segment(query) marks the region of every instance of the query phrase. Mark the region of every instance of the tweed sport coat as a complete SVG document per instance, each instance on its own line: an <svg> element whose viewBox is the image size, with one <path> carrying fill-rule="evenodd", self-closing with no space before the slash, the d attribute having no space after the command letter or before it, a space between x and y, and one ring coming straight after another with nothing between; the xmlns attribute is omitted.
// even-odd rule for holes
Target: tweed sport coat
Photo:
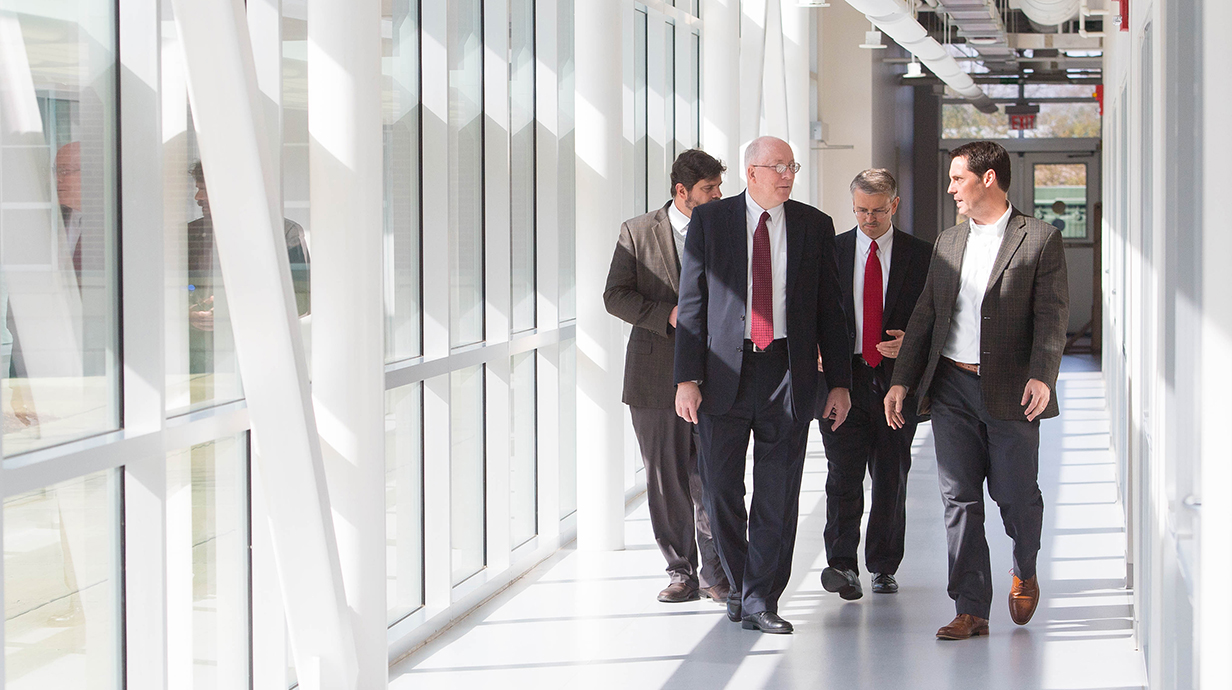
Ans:
<svg viewBox="0 0 1232 690"><path fill-rule="evenodd" d="M633 326L627 346L622 401L631 406L663 409L674 408L675 388L673 373L675 330L669 323L670 313L677 303L680 268L668 214L668 204L661 208L629 220L623 223L611 263L604 293L604 303L608 312Z"/></svg>
<svg viewBox="0 0 1232 690"><path fill-rule="evenodd" d="M992 270L981 308L980 379L985 406L993 417L1004 420L1025 420L1021 399L1028 379L1041 380L1054 392L1041 418L1057 417L1059 409L1055 387L1065 342L1068 319L1068 290L1067 271L1061 233L1051 225L1013 209ZM891 384L902 385L917 393L919 413L925 414L931 405L930 389L937 366L950 331L953 308L958 296L962 263L969 233L969 221L943 231L936 241L925 286L908 325Z"/></svg>

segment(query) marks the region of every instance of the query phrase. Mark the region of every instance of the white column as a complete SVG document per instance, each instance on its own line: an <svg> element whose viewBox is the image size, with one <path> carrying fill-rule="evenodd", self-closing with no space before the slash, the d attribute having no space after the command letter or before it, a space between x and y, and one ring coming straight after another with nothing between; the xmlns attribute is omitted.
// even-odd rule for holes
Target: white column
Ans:
<svg viewBox="0 0 1232 690"><path fill-rule="evenodd" d="M785 87L785 102L787 127L782 136L789 142L795 152L796 160L804 166L797 175L793 192L793 198L811 203L812 177L816 171L810 169L811 153L809 95L810 91L809 76L810 72L809 57L809 14L815 10L801 9L794 0L780 0L783 59L782 71Z"/></svg>
<svg viewBox="0 0 1232 690"><path fill-rule="evenodd" d="M232 300L231 315L237 353L255 440L261 450L255 468L262 475L291 640L301 688L358 689L355 640L345 598L320 443L309 395L307 369L291 283L277 193L278 175L267 159L252 50L242 1L213 3L173 0L177 28L185 53L190 100L200 138L201 155L211 199L220 264Z"/></svg>
<svg viewBox="0 0 1232 690"><path fill-rule="evenodd" d="M767 29L768 3L772 0L742 0L741 6L739 47L740 55L738 70L732 75L738 75L739 133L741 146L764 133L761 127L764 98L763 94L767 43L766 37ZM737 165L740 170L743 176L743 166Z"/></svg>
<svg viewBox="0 0 1232 690"><path fill-rule="evenodd" d="M1221 220L1226 213L1226 190L1220 181L1225 166L1220 164L1232 147L1232 134L1226 126L1228 109L1232 107L1232 86L1216 66L1232 62L1232 42L1227 41L1224 28L1232 24L1232 5L1222 0L1206 0L1201 7L1204 27L1202 63L1209 67L1203 72L1202 96L1204 165L1202 263L1202 373L1200 410L1201 448L1201 515L1199 533L1199 590L1196 610L1200 688L1228 687L1232 680L1232 656L1226 652L1232 647L1232 593L1222 583L1232 566L1232 467L1228 461L1227 392L1232 386L1232 303L1224 298L1232 289L1232 278L1227 269L1226 258L1232 250L1232 238Z"/></svg>
<svg viewBox="0 0 1232 690"><path fill-rule="evenodd" d="M702 0L702 14L704 25L701 41L702 62L701 67L702 86L701 91L702 128L701 141L703 149L725 163L728 169L723 188L724 195L729 196L742 191L744 184L740 159L740 97L739 80L741 57L739 32L741 17L739 0Z"/></svg>
<svg viewBox="0 0 1232 690"><path fill-rule="evenodd" d="M621 391L622 342L619 321L607 314L601 297L621 218L621 198L612 192L621 188L622 112L622 48L620 28L627 3L586 1L575 4L577 201L577 302L578 548L596 550L618 550L624 547L623 441Z"/></svg>
<svg viewBox="0 0 1232 690"><path fill-rule="evenodd" d="M386 651L384 449L384 362L382 274L383 170L381 102L381 0L308 0L309 161L311 225L313 232L312 293L313 395L327 471L343 579L358 651L358 686L366 690L386 687L388 662Z"/></svg>

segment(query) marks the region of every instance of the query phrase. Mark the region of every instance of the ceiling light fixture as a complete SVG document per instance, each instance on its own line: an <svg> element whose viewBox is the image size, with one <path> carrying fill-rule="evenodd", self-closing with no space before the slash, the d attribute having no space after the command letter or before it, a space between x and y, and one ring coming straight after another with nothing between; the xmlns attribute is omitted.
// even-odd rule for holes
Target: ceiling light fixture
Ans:
<svg viewBox="0 0 1232 690"><path fill-rule="evenodd" d="M873 50L880 49L884 49L888 46L882 44L882 33L876 29L875 24L873 29L865 32L865 42L859 45L860 48Z"/></svg>

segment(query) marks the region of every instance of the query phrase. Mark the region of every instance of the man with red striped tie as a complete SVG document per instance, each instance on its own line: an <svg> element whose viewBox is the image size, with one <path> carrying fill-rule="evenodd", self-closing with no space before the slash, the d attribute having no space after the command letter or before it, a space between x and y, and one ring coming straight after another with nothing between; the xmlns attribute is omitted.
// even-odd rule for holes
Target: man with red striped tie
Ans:
<svg viewBox="0 0 1232 690"><path fill-rule="evenodd" d="M883 422L883 403L906 326L926 281L932 246L892 226L899 202L896 181L886 169L870 169L859 173L850 186L858 228L835 237L835 252L847 321L854 345L851 411L841 427L822 417L819 422L827 457L827 519L824 534L828 565L821 574L823 587L848 601L862 597L857 556L864 505L863 481L867 467L872 483L871 505L865 540L865 564L872 577L873 593L896 593L899 587L894 577L904 553L906 483L911 462L911 447L917 423L914 402L906 407L912 414L902 428L892 429ZM819 400L827 394L824 385L819 387Z"/></svg>

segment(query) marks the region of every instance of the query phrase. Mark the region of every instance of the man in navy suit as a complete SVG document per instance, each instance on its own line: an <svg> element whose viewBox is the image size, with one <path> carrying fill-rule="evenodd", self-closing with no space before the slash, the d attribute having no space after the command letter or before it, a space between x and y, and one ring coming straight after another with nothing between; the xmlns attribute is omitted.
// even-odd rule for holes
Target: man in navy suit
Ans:
<svg viewBox="0 0 1232 690"><path fill-rule="evenodd" d="M789 199L799 166L788 143L770 136L752 141L745 150L747 192L695 208L691 218L680 280L675 357L676 411L682 418L698 424L700 447L699 468L715 543L732 589L727 616L746 628L772 633L791 633L792 625L777 614L778 604L789 578L797 525L799 497L808 426L814 415L819 348L830 390L821 414L839 428L850 409L851 354L834 257L832 220L818 209ZM754 488L750 512L745 512L745 460L750 432L754 440Z"/></svg>
<svg viewBox="0 0 1232 690"><path fill-rule="evenodd" d="M932 246L892 226L899 201L896 181L886 169L861 171L850 186L858 228L836 237L836 255L848 329L854 346L851 413L840 429L825 418L818 420L829 465L826 484L827 516L824 534L828 565L821 573L822 587L850 601L862 597L857 556L864 505L864 480L866 467L871 478L871 503L865 539L865 565L872 574L873 593L896 593L899 588L894 576L904 554L906 484L911 462L911 446L919 418L909 405L908 421L896 430L883 423L883 403L904 332L926 281Z"/></svg>

